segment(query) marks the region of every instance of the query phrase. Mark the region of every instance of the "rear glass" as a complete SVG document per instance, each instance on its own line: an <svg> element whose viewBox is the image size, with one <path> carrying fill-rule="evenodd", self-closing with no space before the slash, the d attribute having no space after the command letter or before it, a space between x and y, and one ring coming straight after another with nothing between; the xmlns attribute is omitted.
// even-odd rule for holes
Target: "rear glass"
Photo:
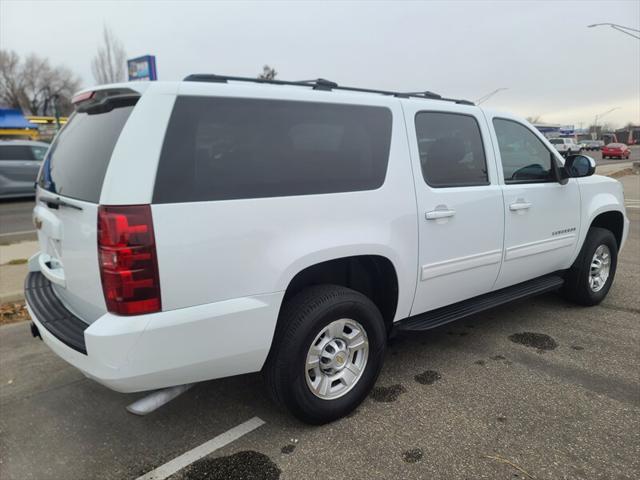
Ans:
<svg viewBox="0 0 640 480"><path fill-rule="evenodd" d="M28 145L0 145L0 161L15 160L40 160L42 155L37 156L35 151L33 147Z"/></svg>
<svg viewBox="0 0 640 480"><path fill-rule="evenodd" d="M560 139L551 139L550 142L552 144L564 144L564 140Z"/></svg>
<svg viewBox="0 0 640 480"><path fill-rule="evenodd" d="M390 144L392 119L391 112L384 107L238 98L190 97L177 98L165 138L157 174L153 203L169 203L301 195L370 190L382 186L386 174Z"/></svg>
<svg viewBox="0 0 640 480"><path fill-rule="evenodd" d="M74 113L68 122L57 136L46 157L38 181L40 187L60 195L98 204L104 178L115 144L134 106L122 106L103 113Z"/></svg>

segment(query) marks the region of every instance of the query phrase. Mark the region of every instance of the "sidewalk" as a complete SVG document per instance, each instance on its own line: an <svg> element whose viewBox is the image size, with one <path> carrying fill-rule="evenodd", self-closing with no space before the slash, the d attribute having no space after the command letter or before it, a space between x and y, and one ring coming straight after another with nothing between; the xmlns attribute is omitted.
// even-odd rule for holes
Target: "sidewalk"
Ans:
<svg viewBox="0 0 640 480"><path fill-rule="evenodd" d="M23 284L28 270L26 262L29 258L39 250L38 242L34 241L27 241L8 245L0 245L0 305L6 303L19 301L23 299Z"/></svg>
<svg viewBox="0 0 640 480"><path fill-rule="evenodd" d="M629 161L627 162L611 164L598 165L596 168L596 174L608 176L612 176L616 177L615 173L621 172L627 170L632 170L634 161Z"/></svg>

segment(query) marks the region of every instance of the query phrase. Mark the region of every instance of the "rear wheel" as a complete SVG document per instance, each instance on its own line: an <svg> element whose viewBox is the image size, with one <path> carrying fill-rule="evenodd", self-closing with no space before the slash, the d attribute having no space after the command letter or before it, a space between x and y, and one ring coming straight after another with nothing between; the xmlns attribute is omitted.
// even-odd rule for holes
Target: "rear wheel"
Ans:
<svg viewBox="0 0 640 480"><path fill-rule="evenodd" d="M370 299L358 292L341 286L321 285L306 289L284 305L272 350L264 370L267 384L273 399L285 406L300 420L313 424L327 423L345 415L357 407L373 387L382 366L386 345L386 331L383 319L378 309Z"/></svg>
<svg viewBox="0 0 640 480"><path fill-rule="evenodd" d="M603 228L592 227L588 233L581 251L578 257L565 277L564 293L567 298L577 303L589 306L599 304L606 296L611 286L616 272L618 247L616 239L611 231Z"/></svg>

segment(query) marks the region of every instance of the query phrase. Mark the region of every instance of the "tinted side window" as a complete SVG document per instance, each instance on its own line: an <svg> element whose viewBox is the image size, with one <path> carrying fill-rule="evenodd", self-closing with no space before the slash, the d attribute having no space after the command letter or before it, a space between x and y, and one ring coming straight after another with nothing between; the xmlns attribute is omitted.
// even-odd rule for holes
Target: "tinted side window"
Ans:
<svg viewBox="0 0 640 480"><path fill-rule="evenodd" d="M38 182L41 187L58 194L90 202L98 203L105 175L113 150L121 132L134 106L121 106L102 113L75 113L59 133L51 147L41 170Z"/></svg>
<svg viewBox="0 0 640 480"><path fill-rule="evenodd" d="M37 160L30 146L26 145L4 145L0 147L0 161L7 160Z"/></svg>
<svg viewBox="0 0 640 480"><path fill-rule="evenodd" d="M502 119L494 119L493 122L498 142L504 174L505 183L522 183L546 181L555 181L554 173L551 167L552 154L534 133L524 126L514 121Z"/></svg>
<svg viewBox="0 0 640 480"><path fill-rule="evenodd" d="M355 191L376 189L383 184L387 168L391 136L392 116L388 109L380 107L272 100L184 96L177 99L167 131L157 172L153 203L166 203L300 195Z"/></svg>
<svg viewBox="0 0 640 480"><path fill-rule="evenodd" d="M423 177L426 183L433 187L447 187L485 185L489 184L487 172L486 162L480 129L476 120L471 116L451 113L433 112L420 112L416 115L415 122L420 159Z"/></svg>

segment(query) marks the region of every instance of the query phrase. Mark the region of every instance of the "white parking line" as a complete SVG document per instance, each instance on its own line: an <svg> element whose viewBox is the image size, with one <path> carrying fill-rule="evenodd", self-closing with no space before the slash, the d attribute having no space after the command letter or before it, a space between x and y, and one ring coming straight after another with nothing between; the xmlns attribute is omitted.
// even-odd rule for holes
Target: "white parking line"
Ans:
<svg viewBox="0 0 640 480"><path fill-rule="evenodd" d="M249 420L223 433L166 463L147 473L137 478L136 480L163 480L167 478L185 467L211 453L218 449L223 447L266 423L258 417L254 417Z"/></svg>

